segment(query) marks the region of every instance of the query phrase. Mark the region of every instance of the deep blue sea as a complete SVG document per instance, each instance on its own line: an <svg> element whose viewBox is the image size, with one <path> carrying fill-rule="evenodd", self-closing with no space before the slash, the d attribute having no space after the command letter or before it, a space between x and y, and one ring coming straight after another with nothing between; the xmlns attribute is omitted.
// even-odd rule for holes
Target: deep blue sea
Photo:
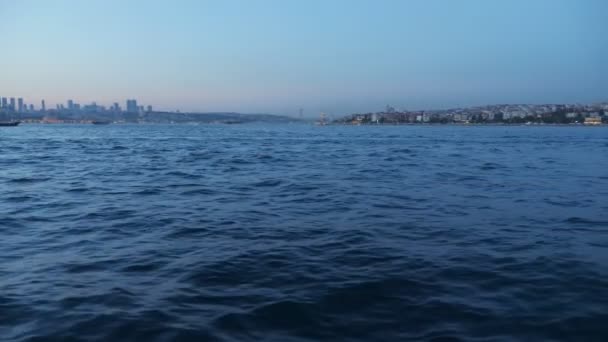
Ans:
<svg viewBox="0 0 608 342"><path fill-rule="evenodd" d="M0 128L0 341L527 341L608 341L608 127L423 126L329 126L248 124L244 125L26 125Z"/></svg>

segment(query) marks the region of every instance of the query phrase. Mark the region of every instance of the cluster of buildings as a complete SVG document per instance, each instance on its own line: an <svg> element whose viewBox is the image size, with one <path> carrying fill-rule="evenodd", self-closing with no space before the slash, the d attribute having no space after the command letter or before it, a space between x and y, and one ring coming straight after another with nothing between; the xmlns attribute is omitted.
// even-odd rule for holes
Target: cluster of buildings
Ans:
<svg viewBox="0 0 608 342"><path fill-rule="evenodd" d="M0 97L0 122L11 122L18 121L26 123L84 123L144 123L177 124L229 124L253 122L291 122L295 120L289 117L265 114L244 114L229 112L190 113L159 111L153 111L152 106L142 106L134 99L127 99L124 108L118 103L107 106L99 105L95 102L83 105L70 100L63 104L58 104L52 109L47 108L44 100L41 101L39 109L35 108L33 104L27 104L21 99Z"/></svg>
<svg viewBox="0 0 608 342"><path fill-rule="evenodd" d="M97 105L96 101L89 104L79 104L70 99L64 104L57 104L55 108L47 109L45 100L42 100L38 109L32 104L25 103L23 98L5 97L0 97L0 120L17 120L27 122L45 122L49 123L62 122L72 123L83 122L88 122L92 120L99 120L137 122L142 115L152 113L153 109L151 105L146 106L138 105L137 100L133 99L126 100L126 107L123 109L118 103L114 103L110 106Z"/></svg>
<svg viewBox="0 0 608 342"><path fill-rule="evenodd" d="M6 98L8 97L0 97L0 110L4 111L19 112L23 112L34 111L34 107L32 104L28 104L24 103L23 98L19 98L15 99L14 97Z"/></svg>
<svg viewBox="0 0 608 342"><path fill-rule="evenodd" d="M519 105L493 105L443 110L419 111L398 110L388 105L384 111L372 113L353 114L334 121L335 123L352 124L403 124L426 123L459 123L463 124L474 123L510 123L519 124L523 123L546 124L597 124L608 123L608 102L590 105L572 104L533 105L529 104Z"/></svg>

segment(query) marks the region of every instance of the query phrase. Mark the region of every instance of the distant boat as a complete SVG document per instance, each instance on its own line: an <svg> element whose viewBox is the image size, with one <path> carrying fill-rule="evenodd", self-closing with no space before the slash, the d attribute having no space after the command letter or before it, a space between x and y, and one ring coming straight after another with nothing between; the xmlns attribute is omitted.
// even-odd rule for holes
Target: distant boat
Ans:
<svg viewBox="0 0 608 342"><path fill-rule="evenodd" d="M315 124L320 126L324 126L328 124L326 120L326 114L324 113L320 113L320 117L319 121L316 121Z"/></svg>
<svg viewBox="0 0 608 342"><path fill-rule="evenodd" d="M11 121L9 122L0 122L0 127L13 127L17 126L22 122L18 121Z"/></svg>
<svg viewBox="0 0 608 342"><path fill-rule="evenodd" d="M95 125L107 125L111 123L110 121L92 121L91 123Z"/></svg>

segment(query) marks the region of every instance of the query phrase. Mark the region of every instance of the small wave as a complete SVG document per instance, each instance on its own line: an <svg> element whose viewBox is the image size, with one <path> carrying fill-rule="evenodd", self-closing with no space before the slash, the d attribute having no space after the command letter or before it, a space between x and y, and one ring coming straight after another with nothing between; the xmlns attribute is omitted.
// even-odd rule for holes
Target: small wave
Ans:
<svg viewBox="0 0 608 342"><path fill-rule="evenodd" d="M266 154L257 154L256 157L257 159L266 160L270 160L275 159L272 155Z"/></svg>
<svg viewBox="0 0 608 342"><path fill-rule="evenodd" d="M555 206L571 208L573 208L577 207L581 205L581 203L577 201L563 201L546 199L545 202L546 203Z"/></svg>
<svg viewBox="0 0 608 342"><path fill-rule="evenodd" d="M249 325L254 325L259 328L268 328L292 331L297 331L313 333L321 328L322 320L322 316L315 312L308 304L294 301L286 300L265 305L255 309L250 313L243 314L231 313L222 316L215 320L214 324L223 330L232 331L245 331Z"/></svg>
<svg viewBox="0 0 608 342"><path fill-rule="evenodd" d="M275 187L283 183L282 182L281 180L263 180L265 181L258 182L253 184L253 186L258 187Z"/></svg>
<svg viewBox="0 0 608 342"><path fill-rule="evenodd" d="M450 157L459 158L461 158L465 156L465 155L461 153L451 153L447 155Z"/></svg>
<svg viewBox="0 0 608 342"><path fill-rule="evenodd" d="M94 303L97 304L101 304L108 307L127 308L134 304L136 296L137 295L121 288L114 288L106 293L94 295L78 296L74 295L70 295L60 299L59 302L62 307L66 310L72 310L80 306L88 306Z"/></svg>
<svg viewBox="0 0 608 342"><path fill-rule="evenodd" d="M72 263L64 265L65 271L68 273L76 273L97 272L101 272L109 270L113 265L118 263L118 260L102 260L104 261L99 261L84 263Z"/></svg>
<svg viewBox="0 0 608 342"><path fill-rule="evenodd" d="M11 203L17 203L26 202L31 200L35 198L31 196L12 196L10 197L5 198L6 202Z"/></svg>
<svg viewBox="0 0 608 342"><path fill-rule="evenodd" d="M231 158L233 159L220 161L221 164L227 163L231 164L242 165L252 164L255 162L241 158Z"/></svg>
<svg viewBox="0 0 608 342"><path fill-rule="evenodd" d="M504 166L496 163L492 163L488 162L480 166L479 169L484 170L491 170L500 169L504 168Z"/></svg>
<svg viewBox="0 0 608 342"><path fill-rule="evenodd" d="M163 264L159 262L149 262L147 263L142 263L134 264L127 266L123 268L122 269L123 272L131 273L132 272L149 272L157 270L161 267L163 266Z"/></svg>
<svg viewBox="0 0 608 342"><path fill-rule="evenodd" d="M163 192L159 189L146 189L139 191L133 193L136 195L141 195L145 196L152 195L157 195L162 193Z"/></svg>
<svg viewBox="0 0 608 342"><path fill-rule="evenodd" d="M290 183L282 188L283 191L290 194L301 192L303 192L308 193L308 192L317 190L321 189L321 187L317 185L307 184L302 184Z"/></svg>
<svg viewBox="0 0 608 342"><path fill-rule="evenodd" d="M80 193L88 192L89 190L89 188L81 187L77 187L75 188L71 188L66 190L67 192Z"/></svg>
<svg viewBox="0 0 608 342"><path fill-rule="evenodd" d="M183 178L188 179L197 179L203 177L200 175L198 175L184 172L180 171L171 171L166 173L165 174L165 175L170 176L174 176Z"/></svg>
<svg viewBox="0 0 608 342"><path fill-rule="evenodd" d="M14 178L9 180L10 183L32 183L45 182L51 180L51 178L49 177L38 177L40 178L32 177L23 177L19 178Z"/></svg>
<svg viewBox="0 0 608 342"><path fill-rule="evenodd" d="M567 223L579 224L583 224L587 225L594 226L608 227L608 221L600 221L587 219L579 217L570 217L563 221Z"/></svg>
<svg viewBox="0 0 608 342"><path fill-rule="evenodd" d="M484 179L484 178L476 176L462 176L457 179L458 182L466 182L479 181L483 181Z"/></svg>
<svg viewBox="0 0 608 342"><path fill-rule="evenodd" d="M182 192L181 195L189 196L202 195L212 195L216 194L216 191L210 189L204 188L198 188L200 189L195 189Z"/></svg>

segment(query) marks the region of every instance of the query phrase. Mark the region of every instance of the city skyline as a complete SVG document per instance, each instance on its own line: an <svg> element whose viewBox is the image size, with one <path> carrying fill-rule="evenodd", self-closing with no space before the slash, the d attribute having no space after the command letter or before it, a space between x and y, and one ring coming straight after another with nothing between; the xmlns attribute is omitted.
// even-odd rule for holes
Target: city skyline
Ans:
<svg viewBox="0 0 608 342"><path fill-rule="evenodd" d="M498 4L471 0L456 4L446 1L411 2L399 1L365 1L299 2L293 1L227 2L187 1L168 2L118 1L29 1L4 1L0 3L0 32L11 39L11 47L0 56L0 95L17 94L38 106L43 98L50 109L70 98L79 98L81 103L123 103L124 93L164 111L212 111L262 112L298 116L300 108L304 108L305 116L313 116L322 111L338 115L376 109L387 104L414 109L436 109L500 103L589 103L605 101L608 94L608 69L604 62L608 55L608 47L602 44L608 23L602 16L608 9L607 2L596 0L578 1L521 0Z"/></svg>
<svg viewBox="0 0 608 342"><path fill-rule="evenodd" d="M52 106L48 108L46 99L41 99L38 106L33 103L35 102L24 101L24 97L6 96L0 95L0 110L6 110L19 113L22 112L63 110L72 111L76 111L85 110L89 107L97 107L102 110L133 112L138 112L142 111L151 112L153 111L153 105L144 105L138 104L136 99L131 99L129 98L122 100L124 107L119 103L122 101L111 102L110 104L98 103L96 100L89 103L82 103L71 98L63 101L63 103L56 103Z"/></svg>
<svg viewBox="0 0 608 342"><path fill-rule="evenodd" d="M0 112L10 113L47 112L105 112L142 113L185 113L189 114L222 113L229 113L248 114L246 113L220 111L216 112L187 111L175 110L161 110L155 111L153 106L148 104L144 105L139 103L137 99L130 98L126 98L121 101L112 102L108 104L95 101L88 103L83 103L72 98L63 101L63 103L58 103L51 107L47 107L45 99L40 100L39 106L35 106L33 102L25 101L23 97L5 96L0 95ZM378 108L371 110L360 110L345 114L346 116L376 113L401 113L408 112L412 113L419 112L435 113L444 112L451 112L470 109L477 109L490 107L495 108L503 107L510 108L536 107L541 108L552 108L553 112L557 107L570 108L585 108L586 111L592 111L598 109L601 111L608 110L608 101L597 101L592 103L489 103L477 105L443 108L416 108L394 107L389 104L385 106L383 111ZM293 115L285 115L297 118L303 118L304 108L299 108L297 114ZM315 113L316 118L318 114L326 115L326 113ZM270 113L254 113L257 114L272 114Z"/></svg>

